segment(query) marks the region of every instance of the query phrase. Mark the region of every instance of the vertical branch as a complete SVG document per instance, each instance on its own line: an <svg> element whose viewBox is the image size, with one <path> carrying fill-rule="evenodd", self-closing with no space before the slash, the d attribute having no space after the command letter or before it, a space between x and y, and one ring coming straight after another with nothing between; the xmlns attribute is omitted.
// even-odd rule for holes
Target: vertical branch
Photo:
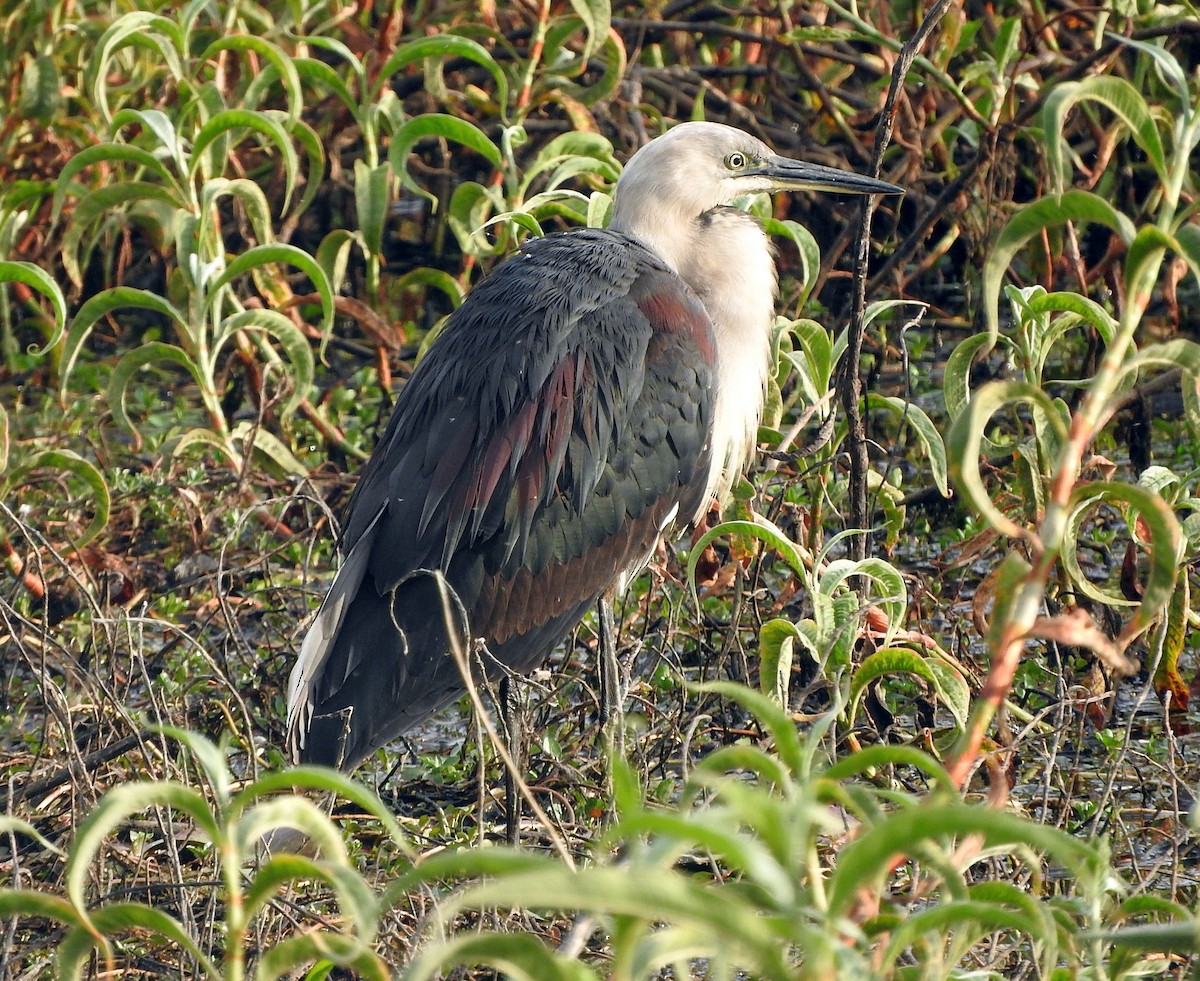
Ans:
<svg viewBox="0 0 1200 981"><path fill-rule="evenodd" d="M866 285L871 223L876 203L874 195L863 198L860 226L854 252L853 296L847 346L837 384L848 423L847 446L850 458L849 507L846 523L848 528L866 529L870 522L867 491L868 456L866 431L862 413L862 381L859 365L865 328ZM912 63L944 14L953 5L953 0L937 0L911 39L903 46L893 67L891 83L876 131L870 176L879 177L883 156L891 137L903 82ZM857 535L850 538L850 557L858 561L866 557L866 536Z"/></svg>

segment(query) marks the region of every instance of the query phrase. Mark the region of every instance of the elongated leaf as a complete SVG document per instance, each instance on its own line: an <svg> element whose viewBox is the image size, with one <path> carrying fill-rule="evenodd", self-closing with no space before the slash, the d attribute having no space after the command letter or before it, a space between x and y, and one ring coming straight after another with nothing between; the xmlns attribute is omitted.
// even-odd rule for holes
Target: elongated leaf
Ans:
<svg viewBox="0 0 1200 981"><path fill-rule="evenodd" d="M229 109L218 113L206 122L194 138L188 170L189 179L202 172L206 151L219 140L229 139L235 132L245 129L267 138L280 153L285 167L285 186L283 207L286 212L292 194L296 186L299 165L295 149L289 136L283 125L269 113L239 109ZM225 161L218 159L213 161L211 176L218 176Z"/></svg>
<svg viewBox="0 0 1200 981"><path fill-rule="evenodd" d="M272 243L253 247L232 260L224 271L210 286L205 302L205 311L210 308L220 290L234 279L257 267L273 263L285 263L297 267L311 280L322 301L323 319L322 332L331 330L334 316L333 294L328 279L319 263L308 253L292 245L281 243Z"/></svg>
<svg viewBox="0 0 1200 981"><path fill-rule="evenodd" d="M841 782L876 769L886 767L911 767L926 775L936 787L951 799L957 799L959 792L956 785L939 762L931 756L913 746L891 745L877 745L857 750L849 756L837 760L821 774L825 780Z"/></svg>
<svg viewBox="0 0 1200 981"><path fill-rule="evenodd" d="M951 476L971 506L995 528L1009 537L1028 537L1031 533L1002 514L992 501L984 487L979 465L980 448L988 422L998 410L1009 404L1028 403L1043 408L1050 425L1056 427L1058 439L1066 441L1067 433L1061 426L1061 419L1048 396L1039 388L1023 382L990 382L982 387L953 422L947 437L947 445Z"/></svg>
<svg viewBox="0 0 1200 981"><path fill-rule="evenodd" d="M37 470L49 470L68 474L86 486L93 511L93 518L74 541L79 547L93 540L108 524L111 508L110 493L103 475L97 467L71 450L55 449L37 452L3 475L8 489L18 486L26 475Z"/></svg>
<svg viewBox="0 0 1200 981"><path fill-rule="evenodd" d="M67 895L79 911L88 909L86 889L92 865L105 839L130 817L153 807L167 807L188 815L213 842L221 842L221 832L207 802L197 791L177 783L161 781L148 781L120 785L107 792L96 807L86 816L79 826L65 867L65 882Z"/></svg>
<svg viewBox="0 0 1200 981"><path fill-rule="evenodd" d="M96 936L88 930L89 925L102 937L112 937L131 932L140 936L150 934L181 948L197 962L206 977L215 981L221 981L221 971L205 954L183 926L166 912L144 903L124 902L106 904L91 912L91 924L79 924L70 931L59 947L58 966L62 976L81 978L96 946Z"/></svg>
<svg viewBox="0 0 1200 981"><path fill-rule="evenodd" d="M253 53L268 63L281 80L286 96L288 125L293 125L299 121L305 100L298 72L291 58L275 44L262 37L240 34L217 38L200 56L200 61L209 61L222 51L232 51L240 53ZM251 92L257 99L261 87L257 88L252 84L247 91L247 106L255 107L258 103L250 98Z"/></svg>
<svg viewBox="0 0 1200 981"><path fill-rule="evenodd" d="M791 621L777 618L764 623L759 632L760 645L759 652L760 658L759 681L761 690L786 709L789 703L790 682L793 657L794 643L800 636L799 630Z"/></svg>
<svg viewBox="0 0 1200 981"><path fill-rule="evenodd" d="M907 591L902 574L893 566L884 560L872 557L859 561L841 559L830 562L822 572L818 581L818 592L830 597L846 579L859 576L870 579L879 587L878 598L879 605L886 614L889 625L889 634L902 624L907 604Z"/></svg>
<svg viewBox="0 0 1200 981"><path fill-rule="evenodd" d="M807 575L801 551L787 536L784 532L766 518L756 517L755 521L737 520L723 522L705 533L690 549L687 572L694 598L698 604L695 583L696 567L705 548L722 535L742 535L754 538L769 545L780 554L797 575L803 579Z"/></svg>
<svg viewBox="0 0 1200 981"><path fill-rule="evenodd" d="M1179 572L1181 532L1172 510L1159 496L1148 489L1137 485L1114 482L1091 482L1078 484L1071 496L1072 507L1077 501L1102 500L1111 503L1123 503L1135 509L1148 528L1150 535L1150 562L1143 588L1143 596L1133 618L1126 624L1117 642L1119 646L1126 646L1150 625L1171 600Z"/></svg>
<svg viewBox="0 0 1200 981"><path fill-rule="evenodd" d="M212 430L204 429L193 429L163 444L163 455L165 459L172 462L194 448L199 447L214 450L226 459L234 470L240 470L243 464L243 458L227 441Z"/></svg>
<svg viewBox="0 0 1200 981"><path fill-rule="evenodd" d="M429 113L410 119L400 126L395 133L389 151L389 161L394 173L399 175L404 186L436 204L436 197L416 184L410 175L408 165L408 157L414 146L424 138L435 137L458 143L478 153L500 170L504 165L500 151L474 123L445 114Z"/></svg>
<svg viewBox="0 0 1200 981"><path fill-rule="evenodd" d="M277 978L296 976L296 971L309 963L325 961L350 969L355 976L371 981L391 981L395 977L389 967L372 950L365 950L355 938L327 931L320 931L287 937L264 952L258 962L253 976L256 981L273 981ZM411 973L406 969L405 977Z"/></svg>
<svg viewBox="0 0 1200 981"><path fill-rule="evenodd" d="M198 242L210 241L210 225L219 220L215 204L222 198L229 197L240 203L260 243L268 243L274 238L270 207L260 186L251 180L244 178L230 179L215 177L204 182L200 195L200 213L197 234Z"/></svg>
<svg viewBox="0 0 1200 981"><path fill-rule="evenodd" d="M60 399L65 403L69 381L81 348L97 322L102 318L118 309L130 307L152 311L168 318L174 327L186 337L191 338L191 331L183 314L168 301L159 295L149 291L122 286L108 289L90 298L80 307L72 321L65 343L60 369L61 384Z"/></svg>
<svg viewBox="0 0 1200 981"><path fill-rule="evenodd" d="M233 815L238 815L264 798L283 792L294 792L298 788L334 794L357 805L377 820L397 847L411 858L416 858L404 832L391 810L361 783L333 769L314 766L297 766L278 772L264 775L238 792L231 801L229 811Z"/></svg>
<svg viewBox="0 0 1200 981"><path fill-rule="evenodd" d="M427 979L458 976L461 968L488 967L495 976L518 981L598 981L599 977L583 961L557 956L539 939L529 934L487 932L459 934L425 947L404 972L406 981L423 981Z"/></svg>
<svg viewBox="0 0 1200 981"><path fill-rule="evenodd" d="M605 41L609 34L612 13L610 0L571 0L572 7L584 25L587 37L580 58L586 67L587 62Z"/></svg>
<svg viewBox="0 0 1200 981"><path fill-rule="evenodd" d="M850 721L851 725L857 713L858 700L869 685L880 679L891 675L903 673L918 677L925 681L932 687L936 688L938 680L925 658L911 650L902 648L884 648L866 658L855 672L852 678L849 696Z"/></svg>
<svg viewBox="0 0 1200 981"><path fill-rule="evenodd" d="M926 840L954 843L970 835L980 835L983 848L1021 850L1029 848L1043 853L1070 873L1095 878L1105 863L1104 855L1090 844L1054 827L1034 823L1007 812L967 804L922 802L921 806L908 808L892 814L841 849L828 892L830 916L846 915L862 890L876 889L896 853L910 852Z"/></svg>
<svg viewBox="0 0 1200 981"><path fill-rule="evenodd" d="M115 423L131 434L140 445L141 435L128 416L125 404L126 393L130 383L142 368L157 362L174 363L184 368L202 389L206 383L200 367L187 353L177 346L161 342L149 342L125 354L113 369L110 376L107 396L110 410Z"/></svg>
<svg viewBox="0 0 1200 981"><path fill-rule="evenodd" d="M179 27L167 17L144 11L132 11L121 16L106 29L96 44L94 55L87 60L85 84L92 94L92 103L98 108L105 119L111 119L107 97L108 91L106 82L110 63L116 50L125 44L131 43L150 47L157 51L175 79L183 79L182 57L186 50L186 43Z"/></svg>
<svg viewBox="0 0 1200 981"><path fill-rule="evenodd" d="M719 681L698 684L690 687L699 692L712 692L732 701L753 713L756 719L770 732L775 743L775 751L792 773L799 776L807 772L808 762L805 758L796 727L786 710L767 696L743 685Z"/></svg>
<svg viewBox="0 0 1200 981"><path fill-rule="evenodd" d="M178 175L186 174L186 148L175 126L174 120L160 109L144 109L124 108L114 115L111 125L111 131L114 135L126 127L134 127L158 139L159 149L154 152L165 152L167 158L174 163ZM181 190L181 200L185 200L178 182L175 186Z"/></svg>
<svg viewBox="0 0 1200 981"><path fill-rule="evenodd" d="M281 415L285 418L291 415L311 391L315 369L312 349L306 337L291 319L276 311L265 309L250 309L232 315L223 321L212 345L212 354L214 359L223 346L239 331L259 331L278 342L284 349L288 359L286 363L280 362L278 370L288 371L291 390L281 409Z"/></svg>
<svg viewBox="0 0 1200 981"><path fill-rule="evenodd" d="M888 409L901 421L907 424L920 439L934 482L943 497L950 497L945 445L940 434L927 413L917 405L894 396L886 396L870 393L868 399L868 408Z"/></svg>
<svg viewBox="0 0 1200 981"><path fill-rule="evenodd" d="M50 337L45 345L34 352L39 355L44 354L60 341L66 324L66 301L56 280L34 263L11 261L0 261L0 282L19 282L37 291L50 301L54 311L54 324Z"/></svg>
<svg viewBox="0 0 1200 981"><path fill-rule="evenodd" d="M1053 190L1062 193L1069 183L1063 153L1065 117L1071 108L1080 102L1089 101L1103 105L1120 118L1153 166L1160 181L1165 184L1169 182L1168 170L1162 143L1154 119L1144 98L1127 80L1114 75L1097 75L1078 82L1068 82L1057 84L1046 97L1041 113L1042 129L1047 141L1047 161Z"/></svg>
<svg viewBox="0 0 1200 981"><path fill-rule="evenodd" d="M1133 242L1136 232L1131 221L1100 196L1087 191L1073 190L1060 195L1044 197L1018 209L1001 232L989 253L983 272L983 300L989 335L994 341L999 334L998 303L1003 278L1013 258L1026 243L1046 230L1070 222L1097 223L1113 229L1127 245Z"/></svg>
<svg viewBox="0 0 1200 981"><path fill-rule="evenodd" d="M308 470L285 443L272 433L247 421L241 421L232 429L231 437L242 444L242 455L247 456L251 450L260 454L286 474L302 477L308 476Z"/></svg>
<svg viewBox="0 0 1200 981"><path fill-rule="evenodd" d="M371 168L362 159L354 162L354 182L355 204L359 232L369 254L382 259L384 230L390 214L392 166L388 163Z"/></svg>
<svg viewBox="0 0 1200 981"><path fill-rule="evenodd" d="M51 222L58 223L64 198L71 190L71 182L79 172L91 166L101 164L129 164L159 177L182 206L186 201L186 196L173 174L157 157L140 147L121 143L106 143L95 146L87 147L73 155L60 172L55 185Z"/></svg>
<svg viewBox="0 0 1200 981"><path fill-rule="evenodd" d="M944 398L948 415L952 421L960 416L970 400L970 389L969 384L971 368L976 358L993 350L998 339L985 333L970 336L958 344L948 359L945 369L943 384ZM1005 337L1004 342L1009 343Z"/></svg>
<svg viewBox="0 0 1200 981"><path fill-rule="evenodd" d="M762 223L764 228L770 235L785 238L792 242L796 248L800 261L800 275L801 291L795 311L797 313L803 309L809 298L820 272L820 248L815 238L807 228L795 221L766 218ZM822 330L828 337L828 332Z"/></svg>
<svg viewBox="0 0 1200 981"><path fill-rule="evenodd" d="M80 917L76 909L68 900L50 893L32 889L0 888L0 917L44 917L65 925L70 926L80 922Z"/></svg>
<svg viewBox="0 0 1200 981"><path fill-rule="evenodd" d="M175 210L181 206L170 189L149 182L133 180L108 185L90 192L78 203L63 238L62 258L65 271L76 286L82 286L82 276L78 255L80 243L85 235L92 231L92 225L109 211L122 206L136 207L151 202L163 202Z"/></svg>
<svg viewBox="0 0 1200 981"><path fill-rule="evenodd" d="M444 62L452 58L465 58L485 68L492 77L496 85L496 100L500 108L502 118L506 118L505 114L508 101L508 82L503 70L486 48L471 39L451 34L442 34L405 43L385 63L372 90L370 102L377 101L383 87L389 85L393 75L408 65L428 59Z"/></svg>

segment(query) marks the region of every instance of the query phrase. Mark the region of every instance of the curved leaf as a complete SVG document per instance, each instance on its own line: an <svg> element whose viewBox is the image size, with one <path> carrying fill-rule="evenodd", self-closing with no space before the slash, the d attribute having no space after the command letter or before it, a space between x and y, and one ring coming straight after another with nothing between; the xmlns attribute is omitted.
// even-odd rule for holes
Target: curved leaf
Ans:
<svg viewBox="0 0 1200 981"><path fill-rule="evenodd" d="M402 184L414 192L436 203L436 197L416 184L410 175L408 165L408 157L414 146L424 138L435 137L458 143L478 153L499 169L503 169L503 160L500 151L492 141L474 124L450 115L438 113L429 113L411 119L402 124L395 132L389 150L389 161L394 173L400 176Z"/></svg>
<svg viewBox="0 0 1200 981"><path fill-rule="evenodd" d="M946 498L951 496L948 480L948 470L945 445L940 434L927 413L917 405L894 396L886 396L868 393L868 408L888 409L902 422L906 423L919 438L930 466L930 474L941 495Z"/></svg>
<svg viewBox="0 0 1200 981"><path fill-rule="evenodd" d="M131 287L118 286L103 291L91 297L80 307L72 321L65 343L60 369L60 399L65 401L70 378L81 348L97 322L106 315L118 309L130 307L148 310L165 316L185 336L192 340L191 330L183 314L167 300L156 293Z"/></svg>
<svg viewBox="0 0 1200 981"><path fill-rule="evenodd" d="M503 71L489 51L481 45L468 38L451 34L442 34L406 43L396 50L384 64L372 89L370 101L377 102L381 89L389 84L393 75L409 64L430 59L443 62L451 58L465 58L485 68L492 77L496 85L496 99L503 119L508 101L508 83Z"/></svg>
<svg viewBox="0 0 1200 981"><path fill-rule="evenodd" d="M1113 229L1127 245L1133 242L1136 232L1131 220L1098 195L1080 190L1072 190L1059 195L1045 197L1019 208L1010 219L994 243L983 269L983 301L989 336L994 343L999 334L998 304L1002 282L1011 261L1026 243L1049 228L1071 222L1098 223Z"/></svg>
<svg viewBox="0 0 1200 981"><path fill-rule="evenodd" d="M237 277L248 272L256 267L272 263L285 263L297 267L311 280L322 301L323 319L321 330L326 332L332 329L334 314L333 293L326 275L320 264L305 251L289 244L279 243L257 245L234 258L210 286L205 301L205 311L209 309L221 289Z"/></svg>
<svg viewBox="0 0 1200 981"><path fill-rule="evenodd" d="M1067 169L1063 160L1064 127L1066 114L1079 102L1090 101L1102 104L1121 119L1154 168L1160 181L1166 185L1169 181L1168 169L1160 136L1146 100L1127 80L1114 75L1097 75L1078 82L1066 82L1056 85L1047 96L1042 108L1042 130L1046 138L1047 162L1053 190L1060 193L1068 186Z"/></svg>
<svg viewBox="0 0 1200 981"><path fill-rule="evenodd" d="M280 151L285 167L285 183L283 207L286 211L296 184L299 166L295 149L287 132L277 119L267 112L238 109L228 109L218 113L206 121L194 138L188 168L188 177L193 178L200 172L205 153L217 140L227 138L235 131L245 129L265 137ZM223 161L217 160L212 176L219 176L219 169Z"/></svg>
<svg viewBox="0 0 1200 981"><path fill-rule="evenodd" d="M211 353L214 359L219 350L239 331L260 331L277 341L284 349L288 359L287 366L295 371L290 375L291 391L281 410L281 415L286 418L295 412L296 408L308 397L312 387L315 369L312 349L307 338L291 319L276 311L267 309L249 309L229 316L221 323L219 332L212 342Z"/></svg>
<svg viewBox="0 0 1200 981"><path fill-rule="evenodd" d="M170 18L144 11L132 11L121 16L107 28L96 43L94 54L86 61L85 86L92 92L92 101L106 120L111 118L108 104L106 79L114 52L126 43L150 47L157 51L175 78L184 78L182 59L187 47L182 30Z"/></svg>
<svg viewBox="0 0 1200 981"><path fill-rule="evenodd" d="M50 223L56 224L61 214L63 200L70 189L71 182L78 173L90 166L109 163L128 164L141 168L157 176L166 184L181 205L186 199L184 192L173 174L156 156L139 147L122 143L105 143L99 145L87 147L73 155L62 168L56 181Z"/></svg>
<svg viewBox="0 0 1200 981"><path fill-rule="evenodd" d="M59 342L65 329L67 311L65 299L58 284L49 274L33 263L9 260L0 262L0 282L16 282L21 283L40 293L50 301L54 311L54 326L50 337L44 346L34 351L39 356L45 353Z"/></svg>
<svg viewBox="0 0 1200 981"><path fill-rule="evenodd" d="M984 488L979 466L980 449L987 423L1000 408L1013 403L1028 403L1043 410L1051 427L1061 441L1066 441L1068 433L1062 427L1061 417L1048 396L1041 389L1027 383L1009 381L988 383L979 390L952 424L947 439L951 475L959 489L972 507L995 528L1009 537L1032 538L1032 532L1014 522L999 511Z"/></svg>
<svg viewBox="0 0 1200 981"><path fill-rule="evenodd" d="M266 61L281 80L286 96L286 114L290 126L299 121L305 100L298 72L292 59L275 44L262 37L239 34L221 37L211 43L200 56L200 61L208 61L222 51L251 52ZM257 97L258 90L253 83L247 91L247 106L258 105L249 96L253 93ZM255 81L262 77L261 71Z"/></svg>
<svg viewBox="0 0 1200 981"><path fill-rule="evenodd" d="M187 353L177 346L162 342L149 342L125 354L113 369L109 379L108 392L109 408L115 423L132 435L140 446L142 437L128 416L125 406L126 391L133 378L143 367L156 362L175 363L184 368L203 389L205 382L201 368Z"/></svg>
<svg viewBox="0 0 1200 981"><path fill-rule="evenodd" d="M110 493L103 475L96 466L72 451L65 449L39 451L3 475L5 488L9 490L18 485L23 477L34 471L44 469L64 472L76 478L90 490L94 516L74 543L80 547L90 542L107 526L111 511Z"/></svg>

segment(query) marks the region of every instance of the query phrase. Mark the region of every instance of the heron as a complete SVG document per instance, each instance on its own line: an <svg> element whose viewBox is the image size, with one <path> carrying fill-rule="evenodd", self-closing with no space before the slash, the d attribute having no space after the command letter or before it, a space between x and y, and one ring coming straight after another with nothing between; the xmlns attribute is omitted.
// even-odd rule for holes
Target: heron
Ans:
<svg viewBox="0 0 1200 981"><path fill-rule="evenodd" d="M759 221L732 203L755 193L806 189L864 195L902 193L897 185L775 154L764 142L739 129L712 122L686 122L649 141L631 157L618 180L610 226L553 233L528 242L480 282L448 320L399 393L386 430L361 472L342 524L339 570L302 644L289 684L287 738L292 759L350 769L460 697L466 685L451 645L469 640L486 677L497 679L527 674L541 664L598 600L637 574L671 530L699 522L726 493L753 453L764 401L778 283L772 247ZM446 615L446 592L454 596L455 613Z"/></svg>

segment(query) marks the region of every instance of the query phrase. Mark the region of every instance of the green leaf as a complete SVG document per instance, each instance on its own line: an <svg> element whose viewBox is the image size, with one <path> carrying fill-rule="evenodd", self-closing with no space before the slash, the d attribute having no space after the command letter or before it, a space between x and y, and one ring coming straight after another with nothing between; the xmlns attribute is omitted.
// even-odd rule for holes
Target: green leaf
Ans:
<svg viewBox="0 0 1200 981"><path fill-rule="evenodd" d="M110 411L116 424L134 436L140 446L142 437L128 416L125 405L126 392L130 383L143 367L157 362L174 363L184 368L203 390L206 382L201 366L186 352L177 346L162 342L148 342L128 352L120 359L110 375L107 395Z"/></svg>
<svg viewBox="0 0 1200 981"><path fill-rule="evenodd" d="M390 212L392 166L386 163L371 168L363 160L354 160L354 182L355 204L359 231L369 254L381 258L383 254L383 239Z"/></svg>
<svg viewBox="0 0 1200 981"><path fill-rule="evenodd" d="M276 45L262 37L241 34L217 38L200 56L200 61L215 60L218 53L223 51L250 52L267 62L281 81L286 95L286 113L289 126L298 122L305 103L304 94L298 72L292 59ZM258 92L263 86L252 83L246 94L246 104L252 107L257 105ZM261 73L255 79L255 83L263 77Z"/></svg>
<svg viewBox="0 0 1200 981"><path fill-rule="evenodd" d="M801 637L798 628L789 620L776 618L763 624L759 631L760 647L759 654L760 658L759 681L761 690L784 708L788 707L794 642Z"/></svg>
<svg viewBox="0 0 1200 981"><path fill-rule="evenodd" d="M974 834L981 837L981 849L1013 851L1031 849L1044 854L1069 873L1094 879L1106 863L1101 853L1092 845L1054 827L1038 824L1013 814L982 806L924 801L920 805L892 813L841 849L828 891L828 914L834 917L849 915L851 907L862 890L875 888L885 875L898 851L912 855L926 842L954 844Z"/></svg>
<svg viewBox="0 0 1200 981"><path fill-rule="evenodd" d="M1150 533L1150 561L1143 587L1143 596L1133 618L1126 624L1117 642L1119 646L1126 646L1150 625L1170 601L1173 594L1181 556L1181 532L1171 508L1156 494L1147 488L1132 484L1099 481L1078 484L1073 490L1070 501L1072 511L1090 502L1122 503L1132 507L1145 523Z"/></svg>
<svg viewBox="0 0 1200 981"><path fill-rule="evenodd" d="M571 0L571 5L584 25L587 37L581 55L581 60L585 64L605 42L610 31L612 13L610 0Z"/></svg>
<svg viewBox="0 0 1200 981"><path fill-rule="evenodd" d="M70 183L79 172L96 164L127 163L160 177L180 206L186 201L185 193L169 169L153 154L137 146L119 143L106 143L85 148L74 154L61 170L56 182L51 218L52 224L56 224L60 217L63 200L70 189Z"/></svg>
<svg viewBox="0 0 1200 981"><path fill-rule="evenodd" d="M488 967L488 976L503 977L512 981L597 981L598 977L583 961L556 955L538 938L530 934L489 932L477 933L472 932L448 937L435 944L425 945L405 971L405 981L423 981L427 979L476 974L477 970L463 973L462 969Z"/></svg>
<svg viewBox="0 0 1200 981"><path fill-rule="evenodd" d="M37 265L22 261L0 261L0 282L19 282L42 294L50 301L54 311L54 327L47 344L33 352L39 356L44 354L59 343L65 328L67 311L65 299L60 288L55 280Z"/></svg>
<svg viewBox="0 0 1200 981"><path fill-rule="evenodd" d="M241 203L255 235L260 243L270 242L274 237L270 208L265 195L259 185L246 178L229 179L217 177L205 181L201 189L199 222L197 229L197 238L201 243L217 239L210 227L213 222L219 220L216 204L221 198L228 197Z"/></svg>
<svg viewBox="0 0 1200 981"><path fill-rule="evenodd" d="M205 158L205 152L219 140L227 141L234 132L245 129L265 137L277 148L283 160L285 171L285 183L283 207L286 212L292 194L296 186L299 166L295 149L287 131L273 115L267 112L238 109L228 109L216 114L204 124L194 138L188 168L188 175L190 179L201 173ZM225 163L223 158L231 148L224 147L212 164L212 171L204 176L218 176Z"/></svg>
<svg viewBox="0 0 1200 981"><path fill-rule="evenodd" d="M1065 442L1068 436L1059 414L1049 397L1040 388L1024 382L990 382L981 388L953 422L946 438L951 476L971 507L993 527L1009 537L1028 537L1031 533L1002 514L992 501L984 487L979 465L980 448L988 422L999 409L1010 404L1028 403L1044 411L1048 422L1059 439Z"/></svg>
<svg viewBox="0 0 1200 981"><path fill-rule="evenodd" d="M138 128L156 139L161 149L175 165L179 175L185 174L187 153L184 142L177 131L173 119L161 110L124 108L114 115L110 128L114 135L126 126ZM181 203L185 200L181 189Z"/></svg>
<svg viewBox="0 0 1200 981"><path fill-rule="evenodd" d="M284 263L292 265L304 272L312 282L322 301L323 321L321 328L323 332L331 330L334 316L334 298L328 279L319 263L306 252L292 245L281 243L271 243L253 247L232 260L224 271L210 286L205 299L205 312L210 308L220 290L234 279L258 267L274 263Z"/></svg>
<svg viewBox="0 0 1200 981"><path fill-rule="evenodd" d="M795 221L767 218L762 221L762 225L769 235L785 238L792 242L796 248L800 261L800 275L801 291L796 306L797 313L803 309L808 300L820 274L820 248L815 238L807 228ZM822 330L828 337L828 332Z"/></svg>
<svg viewBox="0 0 1200 981"><path fill-rule="evenodd" d="M723 522L706 532L692 546L689 552L687 574L694 600L698 604L695 574L698 563L703 552L711 542L724 535L744 535L766 543L779 553L798 576L804 579L807 575L801 551L781 529L764 517L756 516L755 520L736 520Z"/></svg>
<svg viewBox="0 0 1200 981"><path fill-rule="evenodd" d="M286 976L293 977L298 969L309 963L325 961L353 970L355 976L371 981L392 981L394 976L390 968L372 950L364 950L361 943L355 938L323 930L315 932L290 936L268 948L259 959L254 975L255 981L269 981ZM411 973L406 968L405 978Z"/></svg>
<svg viewBox="0 0 1200 981"><path fill-rule="evenodd" d="M308 396L312 388L315 366L311 347L307 338L291 319L276 311L267 309L249 309L229 316L221 323L219 332L212 343L211 354L214 361L219 350L239 331L258 331L275 340L283 347L288 358L287 363L267 361L283 370L289 369L290 392L281 409L283 419L291 415Z"/></svg>
<svg viewBox="0 0 1200 981"><path fill-rule="evenodd" d="M945 446L941 436L928 414L916 404L894 396L884 396L869 392L868 397L868 409L888 409L902 422L906 423L917 435L923 447L933 481L944 498L951 497L948 480L948 470Z"/></svg>
<svg viewBox="0 0 1200 981"><path fill-rule="evenodd" d="M937 689L938 679L924 657L911 650L903 648L884 648L866 658L855 672L852 678L848 701L851 726L856 716L858 702L865 689L874 682L889 675L904 673L918 677L925 681L933 688Z"/></svg>
<svg viewBox="0 0 1200 981"><path fill-rule="evenodd" d="M97 467L74 452L66 449L39 451L3 474L3 485L7 491L19 485L21 480L29 473L39 470L57 471L68 474L81 482L90 492L93 514L91 521L75 540L75 545L81 547L94 539L108 524L111 508L110 493L103 475Z"/></svg>
<svg viewBox="0 0 1200 981"><path fill-rule="evenodd" d="M152 202L162 202L174 209L180 209L180 203L168 188L144 181L130 180L101 187L88 193L77 205L63 237L62 257L64 268L72 282L81 287L83 282L78 255L80 242L91 229L92 224L105 215L109 211L123 205L140 206Z"/></svg>
<svg viewBox="0 0 1200 981"><path fill-rule="evenodd" d="M1003 278L1013 258L1026 243L1049 228L1072 222L1099 223L1113 229L1128 246L1133 242L1136 232L1131 220L1098 195L1080 190L1071 190L1061 195L1047 196L1019 208L1000 233L990 251L983 270L983 301L989 336L994 343L999 334L998 303Z"/></svg>
<svg viewBox="0 0 1200 981"><path fill-rule="evenodd" d="M463 119L440 113L429 113L408 120L395 131L389 151L389 161L394 173L399 175L404 186L435 203L436 197L416 184L410 175L408 165L408 157L414 146L423 139L434 137L458 143L478 153L499 169L503 169L503 160L500 151L477 126Z"/></svg>
<svg viewBox="0 0 1200 981"><path fill-rule="evenodd" d="M1053 87L1043 104L1041 116L1043 132L1047 140L1047 162L1053 190L1061 193L1069 183L1063 156L1065 117L1071 108L1082 101L1096 102L1106 107L1121 119L1154 168L1159 180L1164 184L1169 183L1168 168L1161 140L1148 104L1134 86L1124 79L1114 75L1097 75L1078 82L1064 82Z"/></svg>
<svg viewBox="0 0 1200 981"><path fill-rule="evenodd" d="M86 889L92 870L92 866L106 838L132 816L153 807L167 807L187 814L214 843L222 841L221 831L204 797L195 790L173 782L147 781L123 784L107 792L94 809L90 811L80 824L67 860L64 877L67 895L78 910L83 911L88 908ZM84 914L85 923L93 922Z"/></svg>
<svg viewBox="0 0 1200 981"><path fill-rule="evenodd" d="M248 421L241 421L231 431L231 438L242 443L242 456L248 456L250 450L257 452L274 464L285 474L302 477L308 477L308 469L292 452L290 448L271 432Z"/></svg>
<svg viewBox="0 0 1200 981"><path fill-rule="evenodd" d="M971 368L978 356L985 355L994 349L997 339L986 333L970 336L959 343L949 357L946 364L943 382L944 398L948 415L952 420L961 415L970 400L970 389L969 384Z"/></svg>
<svg viewBox="0 0 1200 981"><path fill-rule="evenodd" d="M59 947L58 960L60 976L81 977L97 944L97 934L102 937L113 937L124 933L151 934L182 948L195 960L206 976L214 981L221 981L221 972L179 922L164 911L143 903L123 902L106 904L91 912L90 923L81 923L69 932Z"/></svg>
<svg viewBox="0 0 1200 981"><path fill-rule="evenodd" d="M153 49L159 54L174 78L178 80L184 77L182 59L187 47L182 30L170 18L144 11L133 11L120 17L107 28L96 43L94 52L87 62L84 85L92 94L92 102L106 120L111 118L108 103L107 79L110 69L110 63L116 50L127 43Z"/></svg>
<svg viewBox="0 0 1200 981"><path fill-rule="evenodd" d="M473 40L452 34L441 34L406 43L396 50L384 64L372 89L371 102L377 101L382 87L390 84L392 76L411 63L428 59L444 62L452 58L465 58L485 68L491 75L496 85L496 99L504 119L508 100L508 83L504 72L488 50Z"/></svg>

